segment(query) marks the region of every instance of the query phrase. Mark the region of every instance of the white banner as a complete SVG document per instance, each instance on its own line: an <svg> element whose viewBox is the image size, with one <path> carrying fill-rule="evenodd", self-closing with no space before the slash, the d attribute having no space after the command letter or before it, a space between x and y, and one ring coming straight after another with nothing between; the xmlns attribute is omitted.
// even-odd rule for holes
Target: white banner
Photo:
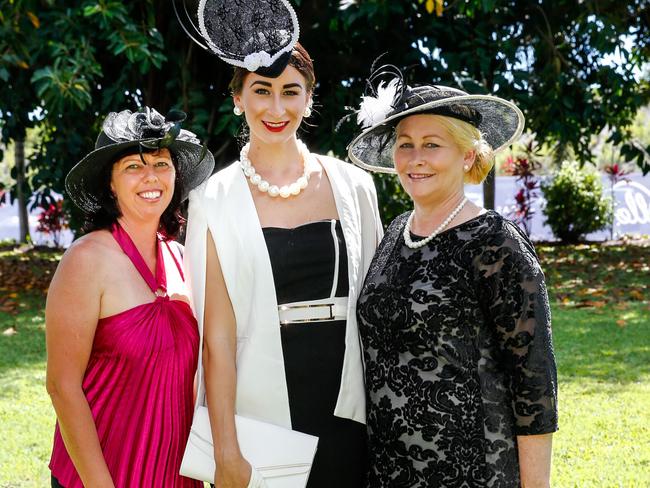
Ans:
<svg viewBox="0 0 650 488"><path fill-rule="evenodd" d="M614 187L615 207L615 215L614 238L619 238L624 235L650 235L650 174L645 176L638 173L628 175ZM512 218L512 213L516 207L514 197L519 188L515 177L502 176L496 178L496 189L495 206L497 211L507 217ZM19 239L18 215L17 206L7 203L0 205L0 239ZM531 239L539 241L552 241L554 237L550 229L545 223L545 217L541 210L545 204L542 192L539 190L540 197L533 205L534 213L531 224ZM31 238L35 244L53 245L53 237L36 231L39 216L42 210L37 208L29 217ZM467 185L466 190L467 197L478 205L483 205L482 185ZM610 240L610 229L587 235L587 240ZM73 235L69 230L61 231L60 242L66 248L72 241ZM609 179L603 174L603 185L608 196L611 192Z"/></svg>
<svg viewBox="0 0 650 488"><path fill-rule="evenodd" d="M650 174L644 176L638 172L626 176L624 181L618 182L614 188L615 219L614 230L614 239L619 238L625 235L635 236L642 235L650 235ZM514 198L519 189L516 177L506 176L496 177L495 207L497 211L510 219L516 206ZM546 219L542 211L546 202L540 189L539 197L533 204L534 213L531 228L531 239L538 241L550 241L555 240L550 228L545 223ZM466 193L469 199L481 206L483 202L482 185L466 185ZM607 229L586 235L587 240L601 241L611 239L611 229ZM606 195L611 195L611 185L607 175L602 174L602 179Z"/></svg>

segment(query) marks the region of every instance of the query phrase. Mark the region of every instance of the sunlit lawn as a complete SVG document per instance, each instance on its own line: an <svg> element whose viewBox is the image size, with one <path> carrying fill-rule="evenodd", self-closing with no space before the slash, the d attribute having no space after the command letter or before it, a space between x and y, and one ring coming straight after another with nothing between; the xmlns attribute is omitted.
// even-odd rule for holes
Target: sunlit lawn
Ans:
<svg viewBox="0 0 650 488"><path fill-rule="evenodd" d="M553 487L650 487L650 303L645 288L650 287L650 248L603 248L584 246L578 248L540 247L552 302L555 348L558 361L560 392L560 430L554 437ZM0 337L0 488L19 487L44 487L49 485L48 461L54 422L54 415L44 388L45 355L42 293L20 293L11 301L17 314L0 311L0 332L14 327L17 333ZM10 253L2 253L0 260L12 258ZM12 290L3 289L0 281L0 293L6 294Z"/></svg>
<svg viewBox="0 0 650 488"><path fill-rule="evenodd" d="M23 295L19 301L29 306L16 317L0 312L0 331L14 326L19 333L0 336L0 430L0 487L47 487L49 482L47 464L52 438L54 422L53 411L44 387L45 371L43 304L42 297Z"/></svg>
<svg viewBox="0 0 650 488"><path fill-rule="evenodd" d="M629 305L626 311L608 310L601 314L599 309L570 309L554 307L554 338L559 370L560 406L560 430L554 438L553 481L557 487L650 487L650 311L646 302Z"/></svg>

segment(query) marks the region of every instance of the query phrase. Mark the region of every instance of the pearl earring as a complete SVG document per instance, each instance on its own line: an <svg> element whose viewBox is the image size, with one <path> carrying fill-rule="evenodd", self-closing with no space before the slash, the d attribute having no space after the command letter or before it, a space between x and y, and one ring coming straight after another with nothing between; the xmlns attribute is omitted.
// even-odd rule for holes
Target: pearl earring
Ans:
<svg viewBox="0 0 650 488"><path fill-rule="evenodd" d="M237 106L236 105L233 109L233 113L237 116L241 116L243 114L243 110Z"/></svg>
<svg viewBox="0 0 650 488"><path fill-rule="evenodd" d="M465 173L466 171L466 174L469 170L471 168L467 165L464 165L463 168Z"/></svg>
<svg viewBox="0 0 650 488"><path fill-rule="evenodd" d="M304 111L303 115L305 116L303 117L310 117L312 113L312 111L311 107L307 106Z"/></svg>

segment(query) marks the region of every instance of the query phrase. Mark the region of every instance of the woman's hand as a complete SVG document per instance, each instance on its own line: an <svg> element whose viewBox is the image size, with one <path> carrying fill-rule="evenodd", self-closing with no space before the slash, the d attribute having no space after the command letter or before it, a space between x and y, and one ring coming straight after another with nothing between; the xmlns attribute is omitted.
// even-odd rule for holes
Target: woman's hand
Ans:
<svg viewBox="0 0 650 488"><path fill-rule="evenodd" d="M252 476L252 467L241 455L232 459L220 461L214 475L215 484L215 488L247 488Z"/></svg>

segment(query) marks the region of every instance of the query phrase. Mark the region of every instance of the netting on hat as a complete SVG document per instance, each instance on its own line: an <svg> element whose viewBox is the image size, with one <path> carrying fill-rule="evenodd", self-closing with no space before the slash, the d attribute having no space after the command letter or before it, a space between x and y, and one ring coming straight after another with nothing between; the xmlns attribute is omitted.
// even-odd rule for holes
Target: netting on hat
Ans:
<svg viewBox="0 0 650 488"><path fill-rule="evenodd" d="M422 104L409 104L410 108L392 114L382 123L363 132L353 140L348 149L348 155L355 164L372 171L394 173L392 152L395 141L395 125L406 116L427 113L437 113L442 115L453 116L460 113L475 113L480 114L480 122L476 125L488 144L496 151L511 144L521 134L524 124L524 117L515 105L501 98L485 95L458 95Z"/></svg>
<svg viewBox="0 0 650 488"><path fill-rule="evenodd" d="M190 191L199 185L212 174L215 163L212 153L205 148L184 142L178 142L170 149L175 155L177 166L176 170L183 183L183 190L182 199L184 200L188 195Z"/></svg>
<svg viewBox="0 0 650 488"><path fill-rule="evenodd" d="M254 71L258 68L271 66L282 54L291 50L298 40L299 30L296 14L287 0L201 0L198 9L199 28L202 36L209 48L223 60L233 65L246 68L250 71Z"/></svg>

